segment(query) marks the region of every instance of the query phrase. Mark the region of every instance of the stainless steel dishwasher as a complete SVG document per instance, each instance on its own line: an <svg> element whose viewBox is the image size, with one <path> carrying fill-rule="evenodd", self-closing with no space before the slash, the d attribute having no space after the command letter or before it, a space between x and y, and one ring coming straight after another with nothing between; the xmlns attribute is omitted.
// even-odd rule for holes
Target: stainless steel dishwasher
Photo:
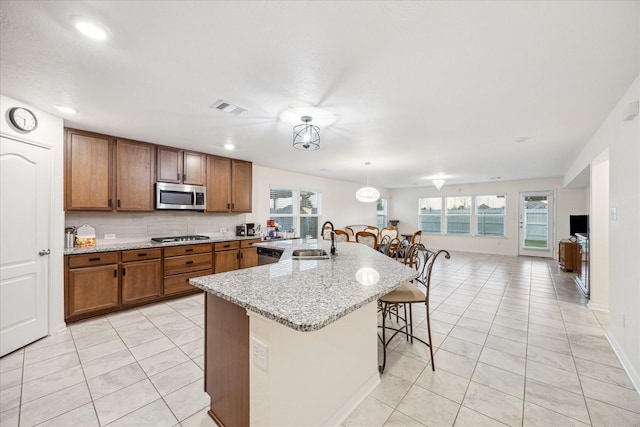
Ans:
<svg viewBox="0 0 640 427"><path fill-rule="evenodd" d="M283 249L259 247L257 248L258 260L258 265L262 265L274 263L278 262L284 250Z"/></svg>

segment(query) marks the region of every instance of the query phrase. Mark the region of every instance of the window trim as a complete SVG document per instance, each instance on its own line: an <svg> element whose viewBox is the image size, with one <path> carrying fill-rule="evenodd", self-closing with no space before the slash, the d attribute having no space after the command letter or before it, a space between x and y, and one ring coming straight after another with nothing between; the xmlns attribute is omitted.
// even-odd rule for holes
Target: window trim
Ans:
<svg viewBox="0 0 640 427"><path fill-rule="evenodd" d="M503 193L485 194L481 194L454 195L428 196L418 197L417 201L418 215L418 229L422 230L422 218L427 216L440 217L440 232L436 232L422 231L423 233L433 235L439 235L453 237L469 237L492 238L507 238L507 193ZM486 196L504 197L505 201L504 213L500 214L478 214L477 207L477 197L488 197ZM478 231L479 218L486 216L500 216L504 218L503 223L503 235L493 235L479 234ZM452 197L461 198L470 198L470 214L449 214L447 207L447 199ZM455 216L467 216L470 218L469 227L469 233L448 233L448 218ZM420 203L421 199L441 199L441 214L421 214Z"/></svg>

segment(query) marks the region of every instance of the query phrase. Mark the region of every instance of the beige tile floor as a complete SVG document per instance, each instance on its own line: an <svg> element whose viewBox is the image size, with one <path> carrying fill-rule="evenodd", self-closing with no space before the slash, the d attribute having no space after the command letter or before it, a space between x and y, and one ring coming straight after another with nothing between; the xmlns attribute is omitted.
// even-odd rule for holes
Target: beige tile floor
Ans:
<svg viewBox="0 0 640 427"><path fill-rule="evenodd" d="M450 261L443 261L434 272L431 305L436 371L431 372L427 347L397 339L392 342L386 369L380 384L345 421L343 426L640 426L640 399L604 336L608 315L589 310L574 284L572 274L559 272L554 261L531 258L454 253ZM72 324L65 333L48 337L0 359L0 426L213 426L206 412L210 400L203 390L203 295L199 295ZM425 335L424 308L414 307L414 318L422 322L417 333Z"/></svg>

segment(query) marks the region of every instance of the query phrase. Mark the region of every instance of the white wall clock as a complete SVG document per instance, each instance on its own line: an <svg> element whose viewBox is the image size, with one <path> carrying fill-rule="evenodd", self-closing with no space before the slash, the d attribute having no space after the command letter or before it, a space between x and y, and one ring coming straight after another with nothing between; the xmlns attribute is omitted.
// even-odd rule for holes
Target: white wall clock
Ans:
<svg viewBox="0 0 640 427"><path fill-rule="evenodd" d="M37 120L35 115L29 110L25 108L19 107L13 107L9 112L9 119L12 125L19 130L26 132L30 132L36 129L37 125Z"/></svg>

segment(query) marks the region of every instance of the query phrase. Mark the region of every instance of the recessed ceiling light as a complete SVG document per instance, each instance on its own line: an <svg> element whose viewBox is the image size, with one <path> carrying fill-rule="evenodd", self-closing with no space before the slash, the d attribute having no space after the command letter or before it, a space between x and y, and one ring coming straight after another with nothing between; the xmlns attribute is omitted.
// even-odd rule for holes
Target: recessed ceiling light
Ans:
<svg viewBox="0 0 640 427"><path fill-rule="evenodd" d="M499 176L494 176L489 178L492 180L498 180L502 178Z"/></svg>
<svg viewBox="0 0 640 427"><path fill-rule="evenodd" d="M103 40L107 39L108 35L108 31L101 25L94 22L86 18L81 17L77 16L73 16L71 20L74 26L79 32L88 37L97 40Z"/></svg>
<svg viewBox="0 0 640 427"><path fill-rule="evenodd" d="M231 143L225 143L224 146L225 149L229 151L233 150L235 149L235 145Z"/></svg>
<svg viewBox="0 0 640 427"><path fill-rule="evenodd" d="M78 112L78 110L76 110L70 107L57 105L54 107L59 111L65 114L77 114Z"/></svg>
<svg viewBox="0 0 640 427"><path fill-rule="evenodd" d="M528 137L517 137L515 140L515 142L524 142L528 140L530 138Z"/></svg>

